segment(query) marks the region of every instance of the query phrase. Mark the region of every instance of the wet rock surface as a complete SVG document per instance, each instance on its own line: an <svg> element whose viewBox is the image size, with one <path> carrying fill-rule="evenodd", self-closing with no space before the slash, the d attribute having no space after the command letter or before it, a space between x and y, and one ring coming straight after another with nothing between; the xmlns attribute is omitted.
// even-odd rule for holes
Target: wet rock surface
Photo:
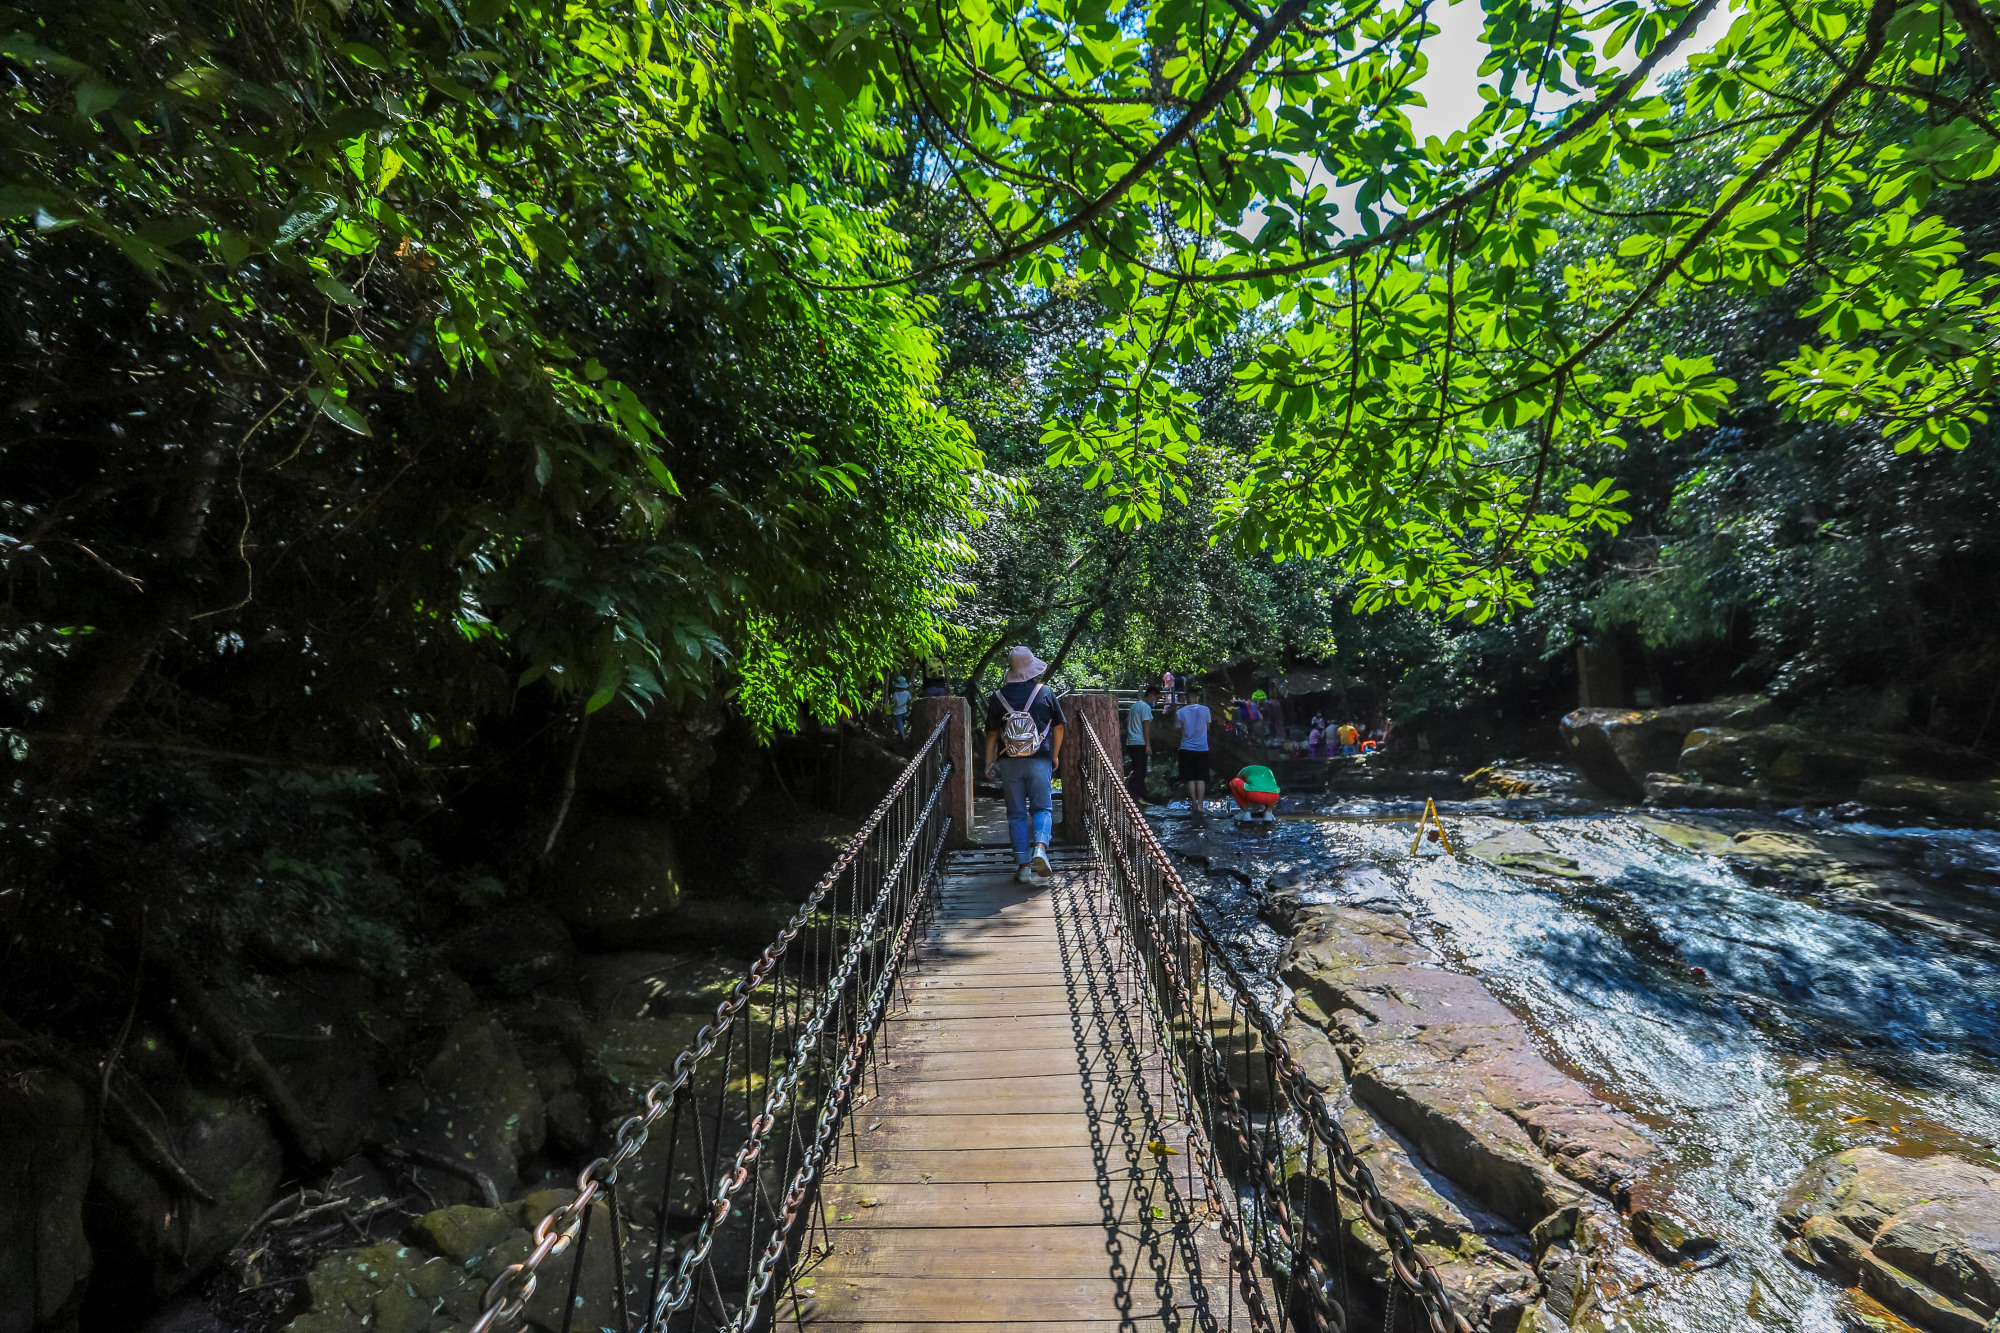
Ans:
<svg viewBox="0 0 2000 1333"><path fill-rule="evenodd" d="M1302 1014L1321 1013L1349 1071L1354 1098L1412 1142L1427 1161L1461 1184L1489 1210L1524 1231L1549 1214L1582 1201L1585 1189L1616 1200L1644 1170L1655 1149L1643 1129L1612 1110L1536 1052L1525 1026L1476 979L1441 969L1405 925L1390 915L1353 908L1334 908L1318 914L1288 948L1281 976L1298 994Z"/></svg>
<svg viewBox="0 0 2000 1333"><path fill-rule="evenodd" d="M1561 719L1560 732L1567 754L1591 780L1610 793L1635 800L1643 798L1648 774L1676 771L1689 733L1728 722L1742 728L1773 720L1777 715L1769 700L1754 696L1649 710L1586 708L1575 710Z"/></svg>
<svg viewBox="0 0 2000 1333"><path fill-rule="evenodd" d="M1788 1252L1803 1263L1828 1270L1921 1328L1948 1333L1983 1333L2000 1308L2000 1173L1947 1155L1914 1158L1867 1147L1833 1154L1814 1163L1785 1193L1779 1216L1793 1240Z"/></svg>

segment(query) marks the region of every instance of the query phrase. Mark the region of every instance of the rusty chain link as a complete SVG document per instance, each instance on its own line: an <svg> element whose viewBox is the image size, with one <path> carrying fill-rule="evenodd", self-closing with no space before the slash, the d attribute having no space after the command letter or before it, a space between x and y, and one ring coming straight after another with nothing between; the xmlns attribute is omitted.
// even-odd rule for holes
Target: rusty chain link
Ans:
<svg viewBox="0 0 2000 1333"><path fill-rule="evenodd" d="M1116 805L1201 948L1206 964L1220 970L1242 1011L1271 1056L1285 1100L1324 1147L1341 1180L1354 1191L1364 1220L1388 1242L1392 1274L1423 1306L1433 1333L1472 1333L1470 1322L1456 1312L1437 1272L1411 1240L1406 1217L1383 1194L1319 1091L1310 1084L1271 1016L1202 917L1194 897L1124 786L1110 777L1117 772L1093 726L1082 728L1103 779L1085 786L1087 796ZM1227 1068L1205 1031L1195 1038L1225 1076ZM1167 953L1156 943L1164 968L1179 986L1186 986ZM1116 849L1129 884L1138 882L1122 845ZM1134 915L1155 930L1150 914L1139 904Z"/></svg>
<svg viewBox="0 0 2000 1333"><path fill-rule="evenodd" d="M827 896L856 859L934 750L940 747L951 716L946 713L857 832L772 943L762 953L715 1011L715 1018L698 1031L692 1044L678 1055L669 1076L654 1083L645 1093L643 1109L626 1119L616 1131L612 1156L593 1161L579 1173L576 1196L543 1219L534 1232L535 1247L525 1259L504 1269L487 1288L481 1314L467 1333L492 1333L517 1321L535 1292L539 1268L548 1258L566 1251L577 1236L585 1211L621 1168L642 1150L652 1129L690 1087L697 1064L709 1055L778 967L791 944L810 923ZM747 1180L762 1141L755 1133L739 1148L731 1168L724 1173L694 1241L685 1252L668 1291L681 1288L677 1308L688 1299L688 1278L712 1247L715 1229L729 1216L731 1195ZM896 867L900 870L924 824L915 820ZM924 812L934 808L944 785L941 777Z"/></svg>

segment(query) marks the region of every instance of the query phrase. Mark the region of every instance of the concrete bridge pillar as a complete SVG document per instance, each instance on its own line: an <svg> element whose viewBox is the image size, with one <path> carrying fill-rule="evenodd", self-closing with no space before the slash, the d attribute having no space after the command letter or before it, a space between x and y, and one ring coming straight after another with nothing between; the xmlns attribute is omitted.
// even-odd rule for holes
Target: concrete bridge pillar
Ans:
<svg viewBox="0 0 2000 1333"><path fill-rule="evenodd" d="M1059 843L1078 844L1087 842L1087 835L1082 796L1082 764L1088 743L1081 730L1087 726L1095 732L1115 765L1122 761L1122 752L1118 729L1118 701L1110 692L1078 692L1064 696L1062 702L1066 719L1066 733L1060 763L1060 777L1063 789L1062 822L1056 836Z"/></svg>
<svg viewBox="0 0 2000 1333"><path fill-rule="evenodd" d="M972 837L975 756L972 741L970 705L962 696L920 697L911 700L912 735L920 742L934 729L942 716L952 719L942 739L953 768L942 799L952 823L946 846L949 851L970 846Z"/></svg>

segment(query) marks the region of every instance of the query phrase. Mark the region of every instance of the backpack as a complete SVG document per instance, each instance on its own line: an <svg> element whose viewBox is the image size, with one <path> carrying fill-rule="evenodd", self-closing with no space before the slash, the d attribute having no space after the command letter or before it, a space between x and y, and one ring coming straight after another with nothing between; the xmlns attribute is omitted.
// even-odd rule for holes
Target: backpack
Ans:
<svg viewBox="0 0 2000 1333"><path fill-rule="evenodd" d="M1007 703L1004 694L995 692L1005 717L1002 739L1002 750L1007 757L1032 757L1040 750L1048 734L1046 729L1038 729L1029 710L1045 687L1039 681L1024 703L1023 710L1016 710Z"/></svg>

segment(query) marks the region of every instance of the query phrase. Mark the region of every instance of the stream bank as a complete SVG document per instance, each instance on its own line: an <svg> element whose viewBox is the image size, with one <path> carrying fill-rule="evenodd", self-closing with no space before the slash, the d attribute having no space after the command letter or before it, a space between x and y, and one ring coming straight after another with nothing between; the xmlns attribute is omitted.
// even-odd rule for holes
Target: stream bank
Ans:
<svg viewBox="0 0 2000 1333"><path fill-rule="evenodd" d="M1849 810L1632 810L1557 763L1490 772L1440 805L1454 850L1410 843L1422 799L1394 799L1387 765L1366 794L1289 796L1275 828L1191 827L1183 807L1152 812L1224 941L1277 985L1290 1041L1336 1095L1347 1127L1483 1326L1499 1330L1984 1329L2000 1292L2000 1196L1990 1186L2000 1132L2000 834L1905 816L1903 828L1856 821ZM1852 1179L1834 1153L1882 1153L1819 1222L1805 1182L1814 1172ZM1949 1172L1956 1194L1932 1216L1918 1209L1927 1170ZM1363 1268L1380 1265L1355 1228Z"/></svg>

